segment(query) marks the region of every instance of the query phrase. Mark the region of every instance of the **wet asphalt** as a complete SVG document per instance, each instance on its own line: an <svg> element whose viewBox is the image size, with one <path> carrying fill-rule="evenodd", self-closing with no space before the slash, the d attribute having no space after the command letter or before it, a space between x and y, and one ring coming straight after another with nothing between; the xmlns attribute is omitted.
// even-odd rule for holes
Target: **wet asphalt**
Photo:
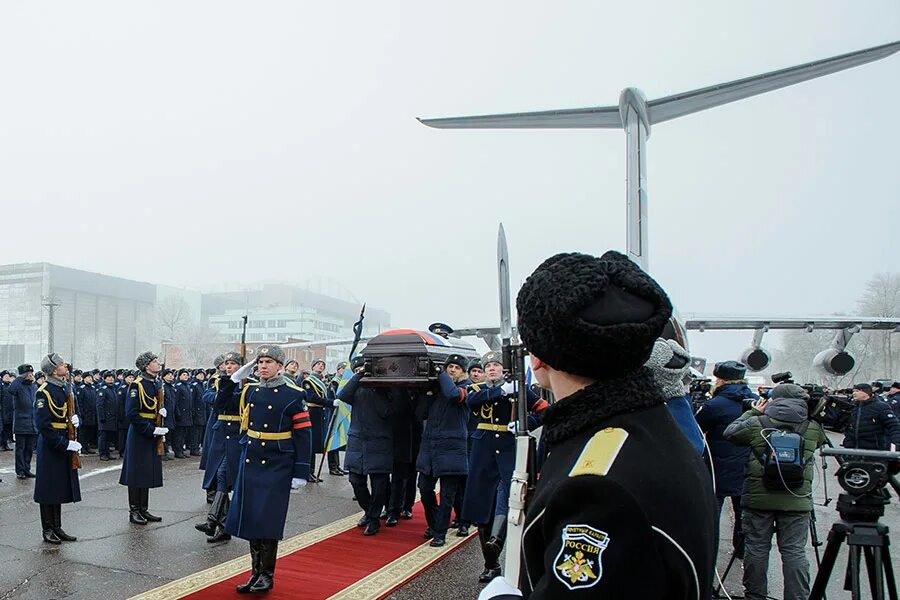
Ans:
<svg viewBox="0 0 900 600"><path fill-rule="evenodd" d="M45 599L123 599L248 553L247 543L239 539L211 546L192 525L204 519L208 506L200 486L201 476L196 457L164 463L165 487L150 491L150 511L164 518L162 523L139 526L128 523L126 488L117 484L122 461L100 462L96 456L84 456L81 483L83 502L63 506L63 527L69 534L78 536L78 541L53 547L42 542L38 509L32 500L33 480L16 480L13 470L13 452L0 452L0 581L0 598ZM476 579L482 567L477 537L388 597L396 600L440 598L476 598L480 589ZM346 478L323 475L324 481L293 493L284 536L288 538L353 514L361 514ZM814 487L818 534L824 544L830 525L838 519L835 503L839 490L835 476L836 465L831 459L824 480L819 469ZM731 512L728 506L723 510L718 572L723 573L730 556ZM850 597L841 590L847 552L843 547L828 589L829 598ZM769 570L770 597L781 598L780 558L774 541ZM900 503L895 496L881 521L900 533ZM726 581L726 590L732 595L741 595L741 563L737 560ZM816 572L816 558L811 547L808 551L813 578ZM900 572L900 551L893 545L895 571ZM825 487L833 500L824 508Z"/></svg>

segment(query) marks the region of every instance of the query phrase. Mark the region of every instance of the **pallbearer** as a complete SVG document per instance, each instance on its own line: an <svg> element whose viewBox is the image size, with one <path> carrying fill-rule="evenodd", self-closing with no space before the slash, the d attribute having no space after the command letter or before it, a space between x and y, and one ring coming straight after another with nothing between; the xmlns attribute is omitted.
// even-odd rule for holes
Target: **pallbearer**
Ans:
<svg viewBox="0 0 900 600"><path fill-rule="evenodd" d="M168 413L161 403L160 393L161 383L158 376L162 368L158 361L158 355L148 351L137 357L135 364L142 373L127 387L125 403L126 414L130 424L127 435L125 455L119 483L128 487L130 522L140 525L145 525L150 521L157 522L163 519L148 512L150 488L162 487L162 455L158 450L159 438L168 434L168 428L156 426L157 413L164 419Z"/></svg>
<svg viewBox="0 0 900 600"><path fill-rule="evenodd" d="M70 425L72 433L79 425L79 417L72 412L74 402L68 403L68 397L72 392L72 385L66 381L69 374L67 365L58 354L54 353L44 357L41 363L41 370L48 374L46 382L38 388L34 408L36 424L38 430L37 447L37 471L33 500L39 504L44 541L56 545L64 541L76 541L75 537L67 534L61 527L61 504L79 502L81 498L77 467L77 454L82 446L69 435Z"/></svg>
<svg viewBox="0 0 900 600"><path fill-rule="evenodd" d="M244 434L241 439L242 451L234 487L234 497L228 512L225 532L249 541L252 560L252 576L246 583L237 587L238 592L266 592L273 587L278 542L283 536L291 489L304 486L310 473L311 443L311 425L306 403L306 393L280 374L286 357L280 346L263 346L257 349L255 362L260 382L248 384L241 394L240 406L242 417L241 430ZM254 363L250 363L232 374L231 381L238 382L247 377Z"/></svg>

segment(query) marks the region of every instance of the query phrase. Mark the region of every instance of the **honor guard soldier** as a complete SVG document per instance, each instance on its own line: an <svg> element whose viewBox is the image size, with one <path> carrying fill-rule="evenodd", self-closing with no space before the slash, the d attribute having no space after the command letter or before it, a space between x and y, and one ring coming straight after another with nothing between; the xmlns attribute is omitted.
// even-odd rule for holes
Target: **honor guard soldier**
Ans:
<svg viewBox="0 0 900 600"><path fill-rule="evenodd" d="M258 370L259 383L251 383L242 391L241 410L242 451L234 487L234 499L228 511L225 533L249 540L252 560L252 576L245 584L237 586L238 592L266 592L273 587L278 542L283 537L291 490L304 486L311 470L311 425L305 399L307 393L280 374L285 360L284 352L279 346L263 346L257 348L255 365ZM248 376L254 364L250 363L232 374L231 381L237 383ZM228 401L228 395L224 392L222 401Z"/></svg>
<svg viewBox="0 0 900 600"><path fill-rule="evenodd" d="M481 582L489 581L501 573L499 559L505 541L509 508L509 492L516 458L515 436L510 428L513 412L513 403L511 399L515 391L514 383L505 381L501 353L489 352L481 358L487 375L483 384L471 384L467 389L465 401L476 417L465 497L463 502L462 515L466 520L477 524L485 566L479 578ZM547 408L548 403L527 389L528 409L532 414L539 414ZM536 417L532 417L532 424L537 427Z"/></svg>
<svg viewBox="0 0 900 600"><path fill-rule="evenodd" d="M213 363L216 367L207 371L208 378L205 383L205 389L203 395L203 401L209 408L204 434L203 448L199 463L199 469L204 471L203 488L206 492L206 500L209 505L213 503L215 492L215 474L210 478L206 477L205 471L207 470L208 454L207 449L210 445L213 428L217 420L217 414L214 407L215 400L218 390L219 376L222 372L225 355L223 354L216 357Z"/></svg>
<svg viewBox="0 0 900 600"><path fill-rule="evenodd" d="M103 371L101 374L103 382L99 390L97 407L98 419L98 450L100 460L106 461L110 460L110 449L111 443L116 437L118 428L117 419L117 396L115 388L115 374L110 371Z"/></svg>
<svg viewBox="0 0 900 600"><path fill-rule="evenodd" d="M310 418L312 425L312 454L324 454L324 440L326 432L325 409L329 404L328 400L327 385L324 381L324 372L326 365L325 360L317 359L311 364L312 371L307 378L302 381L302 388L306 391L307 395ZM310 470L309 482L318 483L322 481ZM314 458L310 463L315 464Z"/></svg>
<svg viewBox="0 0 900 600"><path fill-rule="evenodd" d="M207 456L207 467L204 473L203 488L215 491L212 503L208 513L206 522L195 525L195 528L207 534L207 542L212 543L229 540L231 536L225 532L224 528L229 506L229 493L234 486L241 458L241 413L240 406L242 397L246 401L246 393L249 389L245 382L237 383L231 381L230 376L242 366L243 362L241 355L236 352L225 353L223 364L226 375L218 379L218 389L214 401L214 412L216 419L206 446L204 446L204 456Z"/></svg>
<svg viewBox="0 0 900 600"><path fill-rule="evenodd" d="M53 353L43 358L41 368L48 376L46 382L37 389L34 411L38 431L37 448L37 472L33 500L40 505L43 540L51 544L58 545L63 541L76 541L76 537L68 535L61 527L61 504L80 502L81 498L77 467L77 457L73 458L73 453L78 453L83 445L74 439L74 431L79 425L79 417L69 410L74 407L74 393L71 384L66 381L69 375L68 366L58 354ZM73 397L71 404L67 400L71 393ZM72 436L67 434L71 425Z"/></svg>
<svg viewBox="0 0 900 600"><path fill-rule="evenodd" d="M128 487L129 507L129 519L132 524L145 525L150 521L159 522L161 518L149 513L149 489L163 486L162 457L158 449L159 439L168 433L168 428L156 426L157 413L164 419L167 415L165 407L159 404L165 400L159 397L162 385L159 379L159 374L162 368L158 361L158 355L148 351L137 357L135 363L140 372L137 378L128 386L126 394L126 413L130 424L127 437L125 455L119 483Z"/></svg>
<svg viewBox="0 0 900 600"><path fill-rule="evenodd" d="M543 413L543 438L550 449L532 500L528 502L521 548L509 548L507 552L520 552L521 576L516 583L497 578L484 590L480 598L525 598L539 599L578 598L703 599L709 597L717 543L716 503L708 470L667 411L664 392L655 383L652 371L644 366L671 315L671 302L658 284L625 256L612 250L599 258L578 253L556 255L544 261L526 281L517 297L518 331L530 353L533 376L559 400Z"/></svg>

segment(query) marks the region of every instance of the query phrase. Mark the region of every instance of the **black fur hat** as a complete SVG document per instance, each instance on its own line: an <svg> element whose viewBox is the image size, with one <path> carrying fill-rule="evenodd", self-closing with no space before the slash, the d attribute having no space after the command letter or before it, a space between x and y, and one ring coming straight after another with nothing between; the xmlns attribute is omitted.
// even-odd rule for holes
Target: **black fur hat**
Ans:
<svg viewBox="0 0 900 600"><path fill-rule="evenodd" d="M660 335L672 313L672 304L663 289L647 274L623 254L609 250L601 257L577 253L562 253L545 260L527 279L517 297L518 330L527 348L536 356L557 370L598 379L608 379L639 369L649 357L655 341Z"/></svg>
<svg viewBox="0 0 900 600"><path fill-rule="evenodd" d="M732 360L718 363L714 366L713 375L716 377L725 381L738 381L743 379L746 374L746 367L742 362Z"/></svg>
<svg viewBox="0 0 900 600"><path fill-rule="evenodd" d="M451 364L454 364L460 367L461 369L466 370L469 360L465 357L459 354L451 354L446 358L445 363L445 368Z"/></svg>

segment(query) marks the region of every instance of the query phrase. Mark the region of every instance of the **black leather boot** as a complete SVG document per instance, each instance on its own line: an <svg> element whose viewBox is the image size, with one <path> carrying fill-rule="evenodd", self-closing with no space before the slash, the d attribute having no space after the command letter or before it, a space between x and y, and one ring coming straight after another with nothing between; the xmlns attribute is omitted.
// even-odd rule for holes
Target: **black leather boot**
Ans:
<svg viewBox="0 0 900 600"><path fill-rule="evenodd" d="M495 556L499 557L503 549L507 530L507 517L504 515L497 515L494 519L489 537L485 543L485 545Z"/></svg>
<svg viewBox="0 0 900 600"><path fill-rule="evenodd" d="M490 537L490 532L487 526L479 526L478 529L480 543L485 563L484 569L479 577L479 583L487 583L501 574L501 569L499 563L499 555L493 553L492 549L487 543Z"/></svg>
<svg viewBox="0 0 900 600"><path fill-rule="evenodd" d="M209 488L211 489L206 490L206 500L207 504L212 504L213 501L215 496L216 491L215 488Z"/></svg>
<svg viewBox="0 0 900 600"><path fill-rule="evenodd" d="M77 541L77 537L69 535L61 528L61 504L50 505L53 517L53 530L56 535L61 541L70 542Z"/></svg>
<svg viewBox="0 0 900 600"><path fill-rule="evenodd" d="M53 528L53 519L50 505L40 504L40 514L41 520L43 541L55 545L61 544L61 541L54 531Z"/></svg>
<svg viewBox="0 0 900 600"><path fill-rule="evenodd" d="M260 541L260 560L259 577L255 583L250 587L250 592L256 593L267 592L274 587L274 573L277 555L278 540L268 539Z"/></svg>
<svg viewBox="0 0 900 600"><path fill-rule="evenodd" d="M140 488L141 499L140 510L142 516L149 522L161 522L162 518L151 514L148 510L149 498L149 488Z"/></svg>
<svg viewBox="0 0 900 600"><path fill-rule="evenodd" d="M225 533L225 522L229 506L229 500L227 492L217 492L216 496L212 505L210 512L213 518L214 526L213 530L207 538L207 543L215 543L230 540L232 535Z"/></svg>
<svg viewBox="0 0 900 600"><path fill-rule="evenodd" d="M261 540L249 540L251 557L252 571L251 577L246 583L236 586L237 593L250 593L252 586L258 581L260 569L259 566L259 544Z"/></svg>
<svg viewBox="0 0 900 600"><path fill-rule="evenodd" d="M141 513L141 496L139 488L128 487L129 507L129 521L134 524L142 525L146 525L147 521Z"/></svg>

